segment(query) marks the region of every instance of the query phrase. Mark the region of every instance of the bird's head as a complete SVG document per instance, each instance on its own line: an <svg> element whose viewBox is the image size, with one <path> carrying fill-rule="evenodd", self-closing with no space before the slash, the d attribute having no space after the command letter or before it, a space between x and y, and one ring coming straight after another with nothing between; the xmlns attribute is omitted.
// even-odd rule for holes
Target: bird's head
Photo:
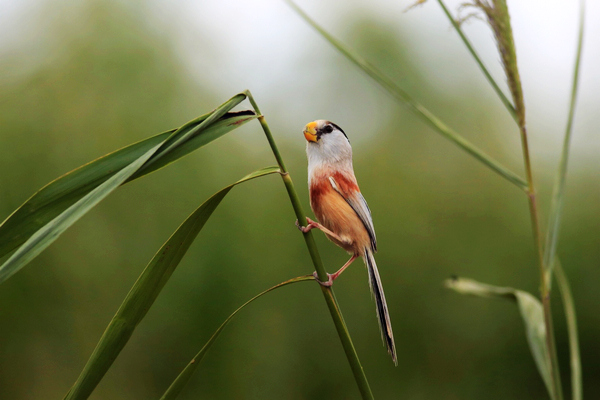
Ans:
<svg viewBox="0 0 600 400"><path fill-rule="evenodd" d="M352 155L352 150L348 138L342 129L338 125L326 120L317 120L307 124L303 132L307 142L307 152L310 159L315 157L315 161L324 161L333 162L351 159Z"/></svg>

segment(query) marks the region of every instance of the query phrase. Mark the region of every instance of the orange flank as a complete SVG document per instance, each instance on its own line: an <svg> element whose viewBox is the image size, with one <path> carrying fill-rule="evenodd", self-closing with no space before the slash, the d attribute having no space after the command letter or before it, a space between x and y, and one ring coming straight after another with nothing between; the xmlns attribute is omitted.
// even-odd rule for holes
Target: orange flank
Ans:
<svg viewBox="0 0 600 400"><path fill-rule="evenodd" d="M351 196L359 191L356 181L337 171L330 174L316 173L312 177L310 189L310 200L312 209L320 223L340 237L342 242L328 235L329 240L341 247L351 254L363 255L365 248L370 248L370 237L361 220L345 199L344 196ZM337 192L333 187L329 179L330 176L334 178L339 189L344 195Z"/></svg>

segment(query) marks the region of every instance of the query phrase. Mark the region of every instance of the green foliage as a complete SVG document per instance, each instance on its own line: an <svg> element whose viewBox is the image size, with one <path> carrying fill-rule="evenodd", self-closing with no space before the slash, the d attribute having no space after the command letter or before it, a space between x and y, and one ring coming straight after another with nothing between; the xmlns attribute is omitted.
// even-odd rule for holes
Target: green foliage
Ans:
<svg viewBox="0 0 600 400"><path fill-rule="evenodd" d="M506 287L501 287L485 284L466 278L453 278L445 281L445 286L450 289L462 294L470 295L487 298L502 298L512 300L516 302L525 326L526 336L530 348L538 369L550 394L552 399L557 398L553 391L550 362L546 348L546 330L544 322L544 314L543 307L540 301L529 293L524 291Z"/></svg>
<svg viewBox="0 0 600 400"><path fill-rule="evenodd" d="M147 174L168 164L253 119L253 113L225 114L244 99L245 95L237 95L214 112L198 118L175 130L155 136L117 151L85 165L50 183L35 194L0 225L0 257L23 243L25 243L0 266L0 283L6 280L41 252L68 228L121 184Z"/></svg>
<svg viewBox="0 0 600 400"><path fill-rule="evenodd" d="M233 187L239 184L255 178L279 172L278 167L269 167L254 172L217 192L196 209L162 246L144 270L130 291L111 321L79 377L65 398L69 400L82 399L87 399L102 378L106 373L128 341L134 330L147 313L150 308L197 236L220 203Z"/></svg>
<svg viewBox="0 0 600 400"><path fill-rule="evenodd" d="M152 148L130 164L124 167L110 178L92 190L86 195L65 210L56 217L43 225L14 253L10 256L6 262L0 266L0 283L6 280L29 262L53 242L68 228L115 189L119 186L142 166L159 148L160 144ZM24 229L21 229L21 225L17 225L12 231L19 235L20 231L28 228L27 220L31 219L27 213L25 217Z"/></svg>

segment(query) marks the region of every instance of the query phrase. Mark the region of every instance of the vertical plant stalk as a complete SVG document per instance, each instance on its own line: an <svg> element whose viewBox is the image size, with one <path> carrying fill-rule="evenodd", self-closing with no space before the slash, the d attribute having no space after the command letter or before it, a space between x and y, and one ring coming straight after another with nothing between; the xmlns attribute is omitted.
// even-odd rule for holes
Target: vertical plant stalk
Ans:
<svg viewBox="0 0 600 400"><path fill-rule="evenodd" d="M351 337L336 299L333 290L329 287L320 286L344 350L360 392L363 399L374 399L371 389L353 343ZM250 92L245 92L255 111L259 117L259 121L264 132L281 171L281 175L297 218L299 222L304 225L306 216L303 210L289 173L286 168L267 123L260 111ZM328 278L311 231L303 234L309 253L320 281L326 281Z"/></svg>
<svg viewBox="0 0 600 400"><path fill-rule="evenodd" d="M556 347L554 337L550 299L550 290L546 277L539 214L528 145L524 99L517 62L515 46L512 31L506 0L491 0L491 4L488 0L474 0L474 5L482 10L486 15L489 25L492 27L505 72L515 108L521 139L525 170L528 187L526 192L528 197L534 242L540 271L541 290L541 299L543 304L547 351L549 356L553 390L552 397L556 400L562 400L563 398Z"/></svg>
<svg viewBox="0 0 600 400"><path fill-rule="evenodd" d="M550 310L550 299L553 271L556 263L557 282L563 301L569 335L571 369L572 395L573 400L582 400L582 387L581 364L574 303L568 281L562 267L556 257L556 252L565 185L570 143L578 85L578 80L583 43L585 15L585 0L580 0L580 18L577 48L573 77L568 119L559 167L554 186L547 233L540 265L542 298L544 302L545 318L548 335L550 357L554 364L552 378L560 384L554 341ZM519 77L506 2L493 0L493 6L486 0L474 0L472 4L466 4L482 9L494 31L513 98L519 109L519 114L506 98L481 61L479 57L462 31L458 22L453 18L442 0L437 1L490 83L519 126L523 143L523 148L528 181L527 192L529 196L532 221L538 254L542 249L537 208L527 145L523 96ZM562 392L554 386L557 396L562 396Z"/></svg>

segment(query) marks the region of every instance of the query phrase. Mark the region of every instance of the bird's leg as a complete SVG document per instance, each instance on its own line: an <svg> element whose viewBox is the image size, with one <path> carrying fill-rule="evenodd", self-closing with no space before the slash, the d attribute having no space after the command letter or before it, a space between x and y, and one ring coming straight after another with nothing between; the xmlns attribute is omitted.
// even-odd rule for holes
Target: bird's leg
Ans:
<svg viewBox="0 0 600 400"><path fill-rule="evenodd" d="M339 236L319 223L314 221L308 217L306 217L307 223L307 227L301 226L298 221L297 219L295 223L299 230L303 232L304 233L306 233L315 228L316 228L322 231L331 237L332 237L341 242L344 242Z"/></svg>
<svg viewBox="0 0 600 400"><path fill-rule="evenodd" d="M333 283L334 280L338 278L341 274L358 256L358 254L354 254L338 271L333 274L327 274L328 278L328 280L324 282L319 280L316 270L314 273L313 271L313 277L314 275L316 281L321 285L327 287L331 287Z"/></svg>

